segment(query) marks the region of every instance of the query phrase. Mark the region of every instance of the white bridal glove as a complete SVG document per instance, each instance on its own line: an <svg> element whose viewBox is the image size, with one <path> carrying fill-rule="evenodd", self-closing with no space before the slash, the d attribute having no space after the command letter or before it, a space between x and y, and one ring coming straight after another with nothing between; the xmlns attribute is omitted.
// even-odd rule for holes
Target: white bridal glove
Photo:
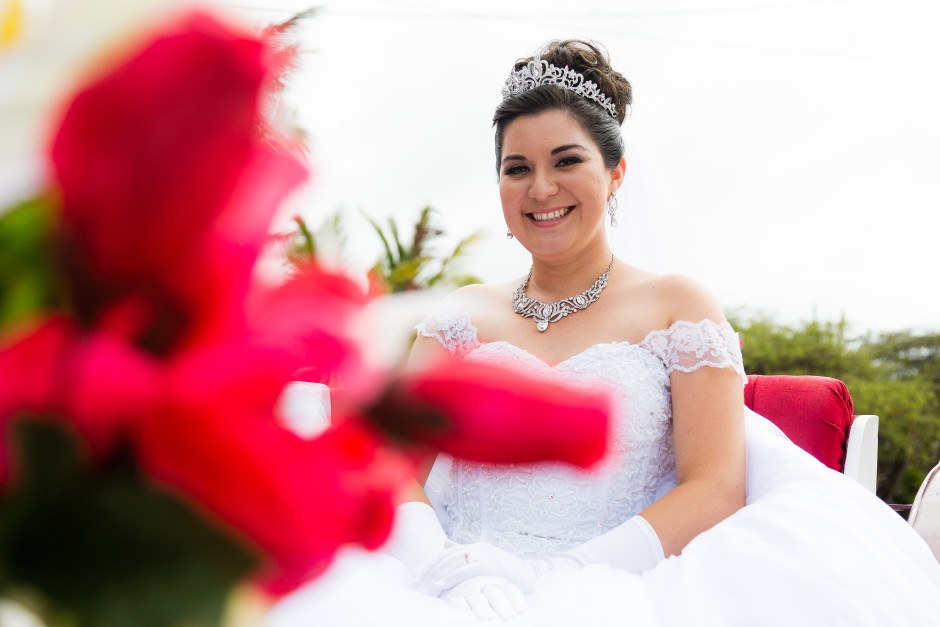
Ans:
<svg viewBox="0 0 940 627"><path fill-rule="evenodd" d="M593 563L603 563L634 573L641 573L653 567L665 557L661 543L655 531L645 519L637 515L612 530L564 552L539 560L525 560L489 544L451 545L431 562L419 578L418 587L430 594L457 587L469 579L487 576L499 576L526 592L531 592L537 578L552 570L571 570Z"/></svg>
<svg viewBox="0 0 940 627"><path fill-rule="evenodd" d="M397 506L392 532L380 551L398 559L410 572L413 579L425 570L426 566L451 543L444 532L434 511L428 504L421 502L408 502Z"/></svg>
<svg viewBox="0 0 940 627"><path fill-rule="evenodd" d="M449 577L447 585L438 585L447 574L446 569L466 564L461 546L448 540L433 509L424 502L410 502L398 506L392 532L381 551L396 558L410 571L416 591L441 598L452 606L468 608L474 612L478 618L488 620L495 618L506 619L514 617L526 609L524 596L517 586L492 572L480 577L467 572L458 577ZM457 555L459 559L448 558L451 554Z"/></svg>
<svg viewBox="0 0 940 627"><path fill-rule="evenodd" d="M603 563L630 572L638 574L650 569L666 557L658 535L646 519L639 515L636 515L615 528L564 552L560 555L577 561L581 566L593 563Z"/></svg>
<svg viewBox="0 0 940 627"><path fill-rule="evenodd" d="M477 543L465 545L450 543L449 547L436 558L421 575L418 582L418 588L428 594L437 595L441 591L453 588L472 578L491 576L496 576L506 580L523 591L530 592L534 589L535 580L549 570L565 567L566 561L572 569L581 565L573 559L559 559L557 564L553 563L554 559L528 560L517 557L502 549L487 543Z"/></svg>
<svg viewBox="0 0 940 627"><path fill-rule="evenodd" d="M527 603L521 590L501 577L487 576L481 576L470 578L455 586L440 593L439 597L452 606L469 609L481 620L491 620L496 619L507 620L521 614L527 607Z"/></svg>

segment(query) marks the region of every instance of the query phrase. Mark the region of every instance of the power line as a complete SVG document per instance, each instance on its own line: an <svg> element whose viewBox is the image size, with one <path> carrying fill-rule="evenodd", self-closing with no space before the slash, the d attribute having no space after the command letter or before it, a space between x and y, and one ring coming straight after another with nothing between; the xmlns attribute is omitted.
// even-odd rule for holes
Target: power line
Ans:
<svg viewBox="0 0 940 627"><path fill-rule="evenodd" d="M940 64L940 58L933 58L924 56L912 57L891 56L837 51L766 45L754 43L740 43L723 40L711 40L674 36L644 33L601 26L592 26L591 29L597 32L619 37L667 42L688 45L692 45L739 50L747 50L783 54L840 59L869 62L902 63L909 63L931 65ZM565 28L565 23L559 22L545 23Z"/></svg>
<svg viewBox="0 0 940 627"><path fill-rule="evenodd" d="M354 11L324 7L317 7L318 11L336 17L361 17L391 19L481 19L539 21L545 19L597 19L642 18L672 16L737 13L805 7L817 7L826 5L851 3L855 0L807 0L800 2L778 2L763 4L753 4L718 7L703 7L683 9L638 11L612 11L592 13L579 12L575 13L550 13L540 12L536 17L531 13L488 13L446 10L434 12L424 10L410 11ZM296 9L280 8L254 5L232 4L235 8L268 12L293 13Z"/></svg>
<svg viewBox="0 0 940 627"><path fill-rule="evenodd" d="M594 21L601 20L711 14L723 14L766 10L789 9L847 3L853 0L807 0L800 2L777 2L755 5L644 11L617 11L594 13L539 14L535 18L530 14L488 13L458 11L431 12L427 11L406 12L398 11L359 11L337 10L326 7L316 7L318 17L365 19L420 19L516 21L524 21L560 28L571 28L573 19ZM742 43L646 33L595 23L581 25L597 32L617 37L667 42L685 45L756 51L771 53L869 62L910 63L932 65L940 64L940 58L920 57L890 57L881 55L767 45L752 43ZM236 8L269 12L297 13L296 9L265 7L254 5L230 5ZM312 52L306 49L302 53Z"/></svg>

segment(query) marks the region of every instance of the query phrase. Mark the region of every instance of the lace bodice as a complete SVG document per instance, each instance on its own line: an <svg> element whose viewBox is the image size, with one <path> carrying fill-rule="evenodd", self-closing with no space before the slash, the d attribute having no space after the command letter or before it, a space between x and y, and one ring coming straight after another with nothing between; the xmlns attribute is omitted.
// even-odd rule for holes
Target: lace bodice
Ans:
<svg viewBox="0 0 940 627"><path fill-rule="evenodd" d="M455 358L516 366L550 384L563 383L582 388L600 381L609 385L615 396L615 413L607 460L598 469L587 471L556 463L528 465L496 465L456 460L446 472L433 472L427 489L438 493L446 530L453 540L463 543L486 541L523 557L536 557L563 550L609 530L646 508L676 484L673 442L670 374L674 371L690 372L705 366L734 368L744 379L739 340L728 323L717 324L707 319L696 323L681 321L664 330L652 331L639 343L620 342L596 344L552 367L521 348L504 341L481 342L469 316L461 311L441 309L428 316L418 327L419 334L437 339Z"/></svg>

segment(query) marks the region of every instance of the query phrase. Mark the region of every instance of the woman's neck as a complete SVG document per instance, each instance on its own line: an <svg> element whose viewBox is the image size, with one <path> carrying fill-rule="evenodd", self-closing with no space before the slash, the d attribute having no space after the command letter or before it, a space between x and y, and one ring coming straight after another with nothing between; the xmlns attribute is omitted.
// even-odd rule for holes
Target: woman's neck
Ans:
<svg viewBox="0 0 940 627"><path fill-rule="evenodd" d="M559 261L533 258L532 276L526 289L529 297L544 301L555 301L576 295L588 289L607 269L611 263L612 255L608 246L598 247L594 250L587 252L572 260Z"/></svg>

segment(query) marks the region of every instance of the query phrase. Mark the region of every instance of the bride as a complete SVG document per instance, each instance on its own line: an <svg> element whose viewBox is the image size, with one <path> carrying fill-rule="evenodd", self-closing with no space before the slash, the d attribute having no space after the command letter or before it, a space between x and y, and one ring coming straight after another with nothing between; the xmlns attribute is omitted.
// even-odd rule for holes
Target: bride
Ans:
<svg viewBox="0 0 940 627"><path fill-rule="evenodd" d="M517 367L552 385L609 386L616 400L609 456L599 469L587 473L558 464L506 466L458 461L436 464L422 493L399 507L394 534L381 554L352 556L325 578L282 602L269 616L270 625L461 625L499 619L515 625L845 625L934 624L940 601L940 567L918 535L880 500L794 446L772 424L742 407L744 375L738 340L712 294L686 277L654 274L621 262L611 252L604 223L616 221L617 192L625 177L625 159L620 127L631 101L631 86L597 46L579 40L548 43L538 55L515 63L494 118L499 189L508 234L532 254L529 274L510 284L469 286L454 293L421 324L411 357L415 363L448 356Z"/></svg>

